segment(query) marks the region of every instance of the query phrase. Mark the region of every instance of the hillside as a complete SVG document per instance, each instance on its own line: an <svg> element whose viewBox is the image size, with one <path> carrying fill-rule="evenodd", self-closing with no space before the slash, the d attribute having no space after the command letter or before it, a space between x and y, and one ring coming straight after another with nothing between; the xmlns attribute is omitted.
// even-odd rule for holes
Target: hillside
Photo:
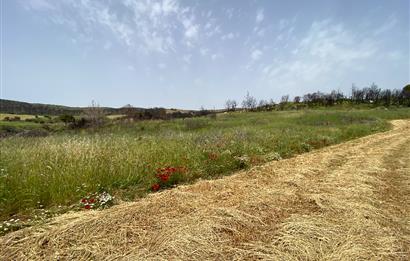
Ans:
<svg viewBox="0 0 410 261"><path fill-rule="evenodd" d="M79 115L83 114L88 107L72 107L60 105L46 104L36 103L32 103L17 101L12 100L0 99L0 113L18 114L39 115L59 115L66 114L75 115ZM105 113L109 115L116 114L124 114L131 111L136 112L142 112L149 109L140 108L125 106L120 108L102 107ZM187 112L189 111L178 110L174 109L172 110L166 110L170 112L170 113L180 111Z"/></svg>
<svg viewBox="0 0 410 261"><path fill-rule="evenodd" d="M0 99L0 113L24 114L37 115L51 115L70 114L79 115L83 110L83 108L76 107L72 107L57 105L46 104L32 103L16 101L3 99Z"/></svg>

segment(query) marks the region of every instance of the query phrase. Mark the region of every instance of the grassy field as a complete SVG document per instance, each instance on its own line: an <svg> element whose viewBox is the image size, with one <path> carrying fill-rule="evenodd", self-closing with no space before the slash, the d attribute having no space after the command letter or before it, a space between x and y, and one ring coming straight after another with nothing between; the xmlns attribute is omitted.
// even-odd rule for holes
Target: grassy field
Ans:
<svg viewBox="0 0 410 261"><path fill-rule="evenodd" d="M30 215L34 209L42 208L46 209L76 204L83 197L99 191L107 191L121 200L131 200L144 195L151 191L151 186L158 182L158 168L172 167L178 170L178 176L170 185L191 182L199 178L206 179L224 176L238 170L269 161L288 157L325 146L338 143L380 131L386 130L390 127L387 119L410 118L410 109L322 110L220 114L215 118L207 117L162 121L145 121L129 124L121 124L111 125L97 131L69 131L42 138L32 138L12 137L0 140L1 153L0 158L0 219L5 220L13 216L23 217Z"/></svg>

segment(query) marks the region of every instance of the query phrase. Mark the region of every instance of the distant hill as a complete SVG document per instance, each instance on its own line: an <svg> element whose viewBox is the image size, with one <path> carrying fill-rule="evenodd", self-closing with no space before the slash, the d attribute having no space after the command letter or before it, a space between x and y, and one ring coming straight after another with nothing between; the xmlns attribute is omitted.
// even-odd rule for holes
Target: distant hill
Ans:
<svg viewBox="0 0 410 261"><path fill-rule="evenodd" d="M0 113L22 114L39 115L59 115L66 114L75 115L79 115L83 114L87 107L73 107L58 105L47 104L33 103L24 102L2 99L0 99ZM102 107L107 114L123 114L127 111L132 110L138 112L146 110L142 108L126 107L120 108Z"/></svg>

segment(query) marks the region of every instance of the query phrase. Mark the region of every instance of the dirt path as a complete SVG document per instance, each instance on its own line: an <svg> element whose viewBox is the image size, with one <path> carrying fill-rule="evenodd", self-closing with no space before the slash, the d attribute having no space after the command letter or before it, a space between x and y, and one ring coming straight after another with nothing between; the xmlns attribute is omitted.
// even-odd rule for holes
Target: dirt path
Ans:
<svg viewBox="0 0 410 261"><path fill-rule="evenodd" d="M104 211L96 211L63 215L47 226L24 229L0 238L0 259L12 260L19 259L73 259L180 260L223 260L242 259L291 260L410 260L410 121L393 121L394 130L373 135L299 156L291 159L274 162L219 180L204 181L151 195L135 203L123 204Z"/></svg>

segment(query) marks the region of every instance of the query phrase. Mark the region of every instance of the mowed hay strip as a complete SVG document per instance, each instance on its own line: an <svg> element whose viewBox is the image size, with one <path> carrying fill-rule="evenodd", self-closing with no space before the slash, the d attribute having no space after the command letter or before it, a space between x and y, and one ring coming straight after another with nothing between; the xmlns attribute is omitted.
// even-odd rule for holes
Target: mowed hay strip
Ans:
<svg viewBox="0 0 410 261"><path fill-rule="evenodd" d="M377 134L288 159L270 163L218 180L200 181L194 184L152 194L134 203L125 203L103 211L78 212L63 215L42 226L28 228L3 236L0 240L0 259L11 260L25 259L94 260L237 260L293 260L297 259L312 260L408 260L410 240L409 216L410 196L410 121L393 121L394 130Z"/></svg>

